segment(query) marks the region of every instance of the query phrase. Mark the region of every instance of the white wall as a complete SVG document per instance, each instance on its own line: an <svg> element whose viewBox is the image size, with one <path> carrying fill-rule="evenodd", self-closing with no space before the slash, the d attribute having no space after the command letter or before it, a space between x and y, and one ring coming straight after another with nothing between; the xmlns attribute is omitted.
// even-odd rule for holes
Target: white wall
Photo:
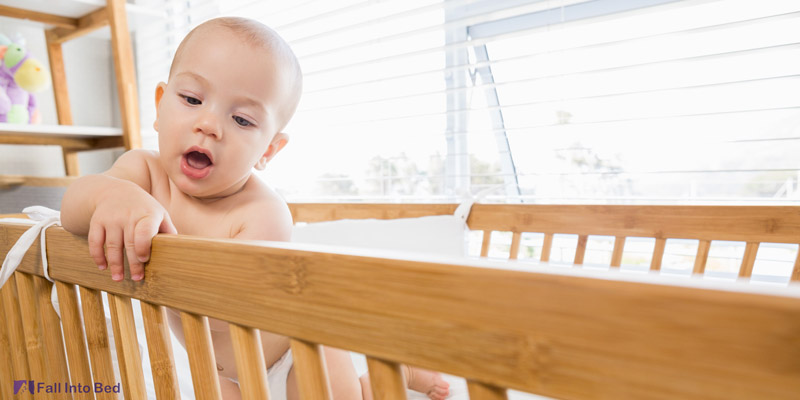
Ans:
<svg viewBox="0 0 800 400"><path fill-rule="evenodd" d="M74 124L88 126L120 126L119 111L113 66L111 57L110 38L102 34L94 34L67 42L63 46L65 69ZM0 174L17 174L41 176L64 176L64 169L60 146L36 146L0 145ZM14 40L18 32L26 39L26 46L30 54L44 65L49 68L44 32L40 24L8 18L0 17L0 32ZM102 172L109 167L120 151L116 150L100 150L80 153L79 160L82 174ZM58 124L52 87L43 92L35 95L42 117L42 124Z"/></svg>

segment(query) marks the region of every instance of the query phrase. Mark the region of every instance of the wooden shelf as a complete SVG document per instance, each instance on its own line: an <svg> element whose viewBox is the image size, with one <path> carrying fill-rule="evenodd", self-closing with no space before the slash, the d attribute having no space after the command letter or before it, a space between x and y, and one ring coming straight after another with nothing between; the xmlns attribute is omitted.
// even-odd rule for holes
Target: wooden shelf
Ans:
<svg viewBox="0 0 800 400"><path fill-rule="evenodd" d="M0 6L0 16L22 19L29 23L46 29L51 28L60 28L73 29L80 24L81 18L103 9L106 5L105 0L70 0L66 1L38 0L4 0ZM134 31L138 28L151 23L155 20L167 18L164 10L147 8L133 4L127 3L125 8L127 13L129 30ZM104 27L91 36L110 38L109 28ZM23 16L16 10L25 10L26 15L32 12L41 14L41 18L33 19L28 15Z"/></svg>
<svg viewBox="0 0 800 400"><path fill-rule="evenodd" d="M0 144L59 145L66 149L79 150L85 150L101 148L120 147L124 145L122 138L123 133L121 128L62 125L28 125L0 123Z"/></svg>
<svg viewBox="0 0 800 400"><path fill-rule="evenodd" d="M118 136L122 137L122 129L115 127L102 127L86 126L64 125L32 125L16 124L0 123L0 135L27 134L45 136L58 136L74 138L102 138Z"/></svg>
<svg viewBox="0 0 800 400"><path fill-rule="evenodd" d="M0 7L0 16L29 21L43 26L47 48L59 125L0 125L0 144L38 145L61 145L67 176L79 176L78 151L124 146L127 150L141 147L141 142L136 78L130 34L132 25L128 23L128 14L135 20L140 16L149 23L158 12L129 4L124 0L5 0ZM109 33L121 115L122 128L106 128L73 126L72 116L67 86L62 43L103 29Z"/></svg>

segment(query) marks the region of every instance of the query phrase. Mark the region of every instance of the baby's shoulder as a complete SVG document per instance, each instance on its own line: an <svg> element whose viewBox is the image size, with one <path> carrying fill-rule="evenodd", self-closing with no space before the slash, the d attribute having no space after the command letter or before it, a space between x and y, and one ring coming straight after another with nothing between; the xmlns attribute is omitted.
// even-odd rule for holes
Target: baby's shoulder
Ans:
<svg viewBox="0 0 800 400"><path fill-rule="evenodd" d="M134 149L126 152L119 157L112 166L105 174L111 176L132 181L138 184L146 190L150 192L150 187L154 177L161 175L162 169L158 159L158 152L150 150L138 149Z"/></svg>
<svg viewBox="0 0 800 400"><path fill-rule="evenodd" d="M249 211L254 211L261 210L262 213L276 215L274 214L291 215L287 204L283 197L275 190L260 179L252 176L246 185L245 189L247 192L247 199L242 206Z"/></svg>
<svg viewBox="0 0 800 400"><path fill-rule="evenodd" d="M115 162L112 169L118 169L142 172L160 168L160 164L158 162L159 153L157 151L141 149L133 149L122 154Z"/></svg>
<svg viewBox="0 0 800 400"><path fill-rule="evenodd" d="M290 209L281 195L258 178L253 177L248 182L245 188L243 200L237 209L236 216L241 223L240 233L244 233L250 239L273 240L289 240L291 235L292 219Z"/></svg>
<svg viewBox="0 0 800 400"><path fill-rule="evenodd" d="M133 149L127 151L120 156L117 160L153 160L157 159L159 154L158 151L145 149Z"/></svg>

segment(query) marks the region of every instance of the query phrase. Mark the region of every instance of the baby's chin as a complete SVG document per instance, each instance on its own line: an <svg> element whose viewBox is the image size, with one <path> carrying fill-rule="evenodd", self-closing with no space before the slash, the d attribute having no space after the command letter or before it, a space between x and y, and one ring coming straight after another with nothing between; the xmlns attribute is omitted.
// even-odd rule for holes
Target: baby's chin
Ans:
<svg viewBox="0 0 800 400"><path fill-rule="evenodd" d="M212 186L212 183L208 181L198 181L189 179L184 176L183 179L173 180L174 185L184 194L194 199L204 201L216 201L233 196L243 191L245 185L235 185L222 190L217 186Z"/></svg>
<svg viewBox="0 0 800 400"><path fill-rule="evenodd" d="M194 198L204 198L218 196L215 190L212 189L210 180L206 178L200 180L196 179L192 179L184 175L180 170L169 174L169 178L175 188L176 187L181 193Z"/></svg>

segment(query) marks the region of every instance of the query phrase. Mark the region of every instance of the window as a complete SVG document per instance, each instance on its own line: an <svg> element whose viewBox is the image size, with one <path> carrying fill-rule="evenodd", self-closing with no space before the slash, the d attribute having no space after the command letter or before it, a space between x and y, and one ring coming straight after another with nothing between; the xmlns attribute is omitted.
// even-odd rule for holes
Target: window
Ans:
<svg viewBox="0 0 800 400"><path fill-rule="evenodd" d="M292 201L313 200L450 201L494 187L491 197L498 201L560 203L797 203L800 198L800 162L795 156L800 146L800 3L789 0L758 2L743 0L469 0L303 1L299 2L187 0L167 2L174 19L153 23L153 33L136 33L138 60L160 67L139 67L144 127L153 119L151 94L156 81L165 79L172 50L189 28L214 15L241 15L258 19L276 29L293 47L305 72L305 92L297 114L287 128L291 141L263 175Z"/></svg>

